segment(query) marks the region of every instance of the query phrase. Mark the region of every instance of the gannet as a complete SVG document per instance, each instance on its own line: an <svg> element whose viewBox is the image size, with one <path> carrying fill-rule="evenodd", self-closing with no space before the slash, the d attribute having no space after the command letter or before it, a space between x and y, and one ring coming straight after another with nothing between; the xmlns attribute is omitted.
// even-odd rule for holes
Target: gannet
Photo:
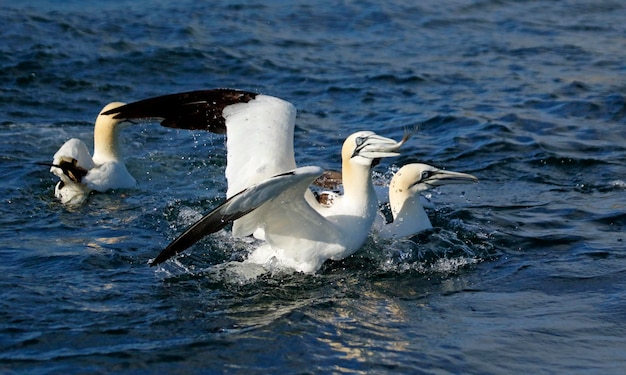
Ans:
<svg viewBox="0 0 626 375"><path fill-rule="evenodd" d="M378 210L377 199L371 179L371 166L381 158L400 155L397 151L408 137L399 142L368 131L355 132L344 141L342 149L342 174L344 194L328 207L318 204L308 186L324 172L320 167L296 167L293 144L296 109L291 103L275 97L236 90L219 89L175 94L143 100L104 113L122 118L158 118L164 126L189 129L206 129L219 133L226 133L227 159L226 176L228 184L227 200L194 224L165 248L150 264L156 265L185 250L205 236L223 228L232 221L232 237L255 235L266 242L248 255L247 262L265 265L272 265L308 273L316 272L327 259L339 260L357 251L367 238Z"/></svg>
<svg viewBox="0 0 626 375"><path fill-rule="evenodd" d="M479 181L476 177L471 174L442 170L426 164L414 163L402 166L394 175L389 186L389 202L393 218L392 222L382 226L379 232L380 237L393 238L399 238L413 235L433 227L424 209L421 193L434 187L449 184L463 184Z"/></svg>
<svg viewBox="0 0 626 375"><path fill-rule="evenodd" d="M64 143L54 156L50 171L59 177L60 181L55 185L55 195L63 204L72 205L82 204L92 190L103 192L115 188L129 188L135 186L136 182L126 168L121 156L118 138L119 125L124 119L112 118L114 117L103 113L126 104L114 101L104 107L96 119L94 129L94 152L92 158L85 143L79 139L73 138Z"/></svg>

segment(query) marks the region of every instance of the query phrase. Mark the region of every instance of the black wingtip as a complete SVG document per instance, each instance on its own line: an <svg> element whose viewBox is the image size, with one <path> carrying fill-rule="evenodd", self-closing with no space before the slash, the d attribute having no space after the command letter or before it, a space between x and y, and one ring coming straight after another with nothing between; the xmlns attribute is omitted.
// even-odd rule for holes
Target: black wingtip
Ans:
<svg viewBox="0 0 626 375"><path fill-rule="evenodd" d="M184 232L174 240L163 250L158 255L155 259L150 262L150 266L155 266L166 261L176 255L186 250L206 236L222 229L229 224L256 209L256 207L252 207L248 210L225 214L223 212L225 208L231 200L244 192L241 192L225 201L192 225Z"/></svg>
<svg viewBox="0 0 626 375"><path fill-rule="evenodd" d="M88 170L78 165L78 160L72 158L68 160L61 160L59 164L50 163L42 162L36 162L35 164L58 168L62 170L64 174L74 182L81 183L83 178L88 174Z"/></svg>
<svg viewBox="0 0 626 375"><path fill-rule="evenodd" d="M246 103L254 99L257 95L256 93L235 89L219 88L221 89L191 91L159 96L138 101L103 112L103 115L112 115L116 119L161 119L161 125L166 127L193 130L205 130L220 134L226 133L225 120L222 114L224 107L238 103Z"/></svg>

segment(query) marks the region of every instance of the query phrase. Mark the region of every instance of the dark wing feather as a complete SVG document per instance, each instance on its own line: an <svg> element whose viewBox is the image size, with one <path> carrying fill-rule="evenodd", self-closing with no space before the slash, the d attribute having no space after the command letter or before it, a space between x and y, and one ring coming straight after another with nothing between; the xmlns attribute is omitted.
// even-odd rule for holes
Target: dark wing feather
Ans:
<svg viewBox="0 0 626 375"><path fill-rule="evenodd" d="M203 217L189 228L165 248L150 264L152 266L156 265L187 249L204 237L223 228L228 224L242 217L255 210L265 203L279 196L287 190L300 186L303 188L297 192L304 197L304 189L317 177L322 173L322 169L318 167L303 167L276 175L260 183L243 190L229 198L219 206Z"/></svg>
<svg viewBox="0 0 626 375"><path fill-rule="evenodd" d="M220 230L233 221L247 214L258 207L252 207L244 211L230 213L226 213L229 204L232 199L237 198L238 194L229 199L200 219L167 246L150 264L152 266L162 263L179 253L187 249L204 237Z"/></svg>
<svg viewBox="0 0 626 375"><path fill-rule="evenodd" d="M36 164L44 165L61 169L64 175L65 175L72 181L78 183L82 183L82 179L90 172L88 170L82 167L77 164L77 159L66 157L61 157L60 164L45 163L41 162Z"/></svg>
<svg viewBox="0 0 626 375"><path fill-rule="evenodd" d="M222 113L224 108L230 105L240 103L246 103L255 98L257 94L249 92L231 89L215 89L194 91L165 95L142 100L121 106L103 113L105 115L114 115L114 119L161 119L161 125L167 127L194 130L205 130L220 134L226 134L225 120Z"/></svg>

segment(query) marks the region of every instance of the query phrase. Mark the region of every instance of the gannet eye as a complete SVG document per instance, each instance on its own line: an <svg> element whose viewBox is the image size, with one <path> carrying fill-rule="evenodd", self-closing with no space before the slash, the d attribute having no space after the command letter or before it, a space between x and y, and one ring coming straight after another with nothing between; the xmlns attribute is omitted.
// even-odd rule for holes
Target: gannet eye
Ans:
<svg viewBox="0 0 626 375"><path fill-rule="evenodd" d="M355 141L357 148L363 145L367 139L366 137L357 137L355 140Z"/></svg>
<svg viewBox="0 0 626 375"><path fill-rule="evenodd" d="M422 181L427 179L431 177L433 174L433 172L431 171L423 171L421 174L421 179Z"/></svg>

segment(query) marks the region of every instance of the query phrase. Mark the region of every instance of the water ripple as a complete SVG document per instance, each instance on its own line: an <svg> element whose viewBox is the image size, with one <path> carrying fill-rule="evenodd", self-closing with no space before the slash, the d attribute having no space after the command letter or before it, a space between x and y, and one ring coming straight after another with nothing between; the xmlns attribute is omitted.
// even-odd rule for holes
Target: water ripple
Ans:
<svg viewBox="0 0 626 375"><path fill-rule="evenodd" d="M623 34L624 3L618 1L506 2L495 0L355 3L259 2L245 0L237 3L165 2L34 2L5 4L1 14L0 107L0 147L2 264L0 268L0 368L10 372L190 372L336 372L422 373L581 372L618 373L624 361L624 176L626 153ZM47 162L62 143L72 136L92 143L93 120L106 101L130 101L171 92L213 87L242 88L286 98L298 106L296 145L298 162L338 170L340 145L348 134L365 128L399 139L407 128L419 128L400 156L376 167L377 178L386 181L405 162L427 162L441 168L473 173L481 180L477 185L444 187L431 193L436 209L429 211L435 229L408 239L388 242L372 236L360 252L340 262L328 262L317 275L264 273L248 268L243 276L230 269L252 249L251 241L232 241L227 230L204 240L188 253L158 269L146 264L190 223L224 199L225 148L223 136L176 131L146 122L122 130L127 167L139 182L136 188L92 195L85 206L68 211L53 198L55 178L36 162Z"/></svg>

